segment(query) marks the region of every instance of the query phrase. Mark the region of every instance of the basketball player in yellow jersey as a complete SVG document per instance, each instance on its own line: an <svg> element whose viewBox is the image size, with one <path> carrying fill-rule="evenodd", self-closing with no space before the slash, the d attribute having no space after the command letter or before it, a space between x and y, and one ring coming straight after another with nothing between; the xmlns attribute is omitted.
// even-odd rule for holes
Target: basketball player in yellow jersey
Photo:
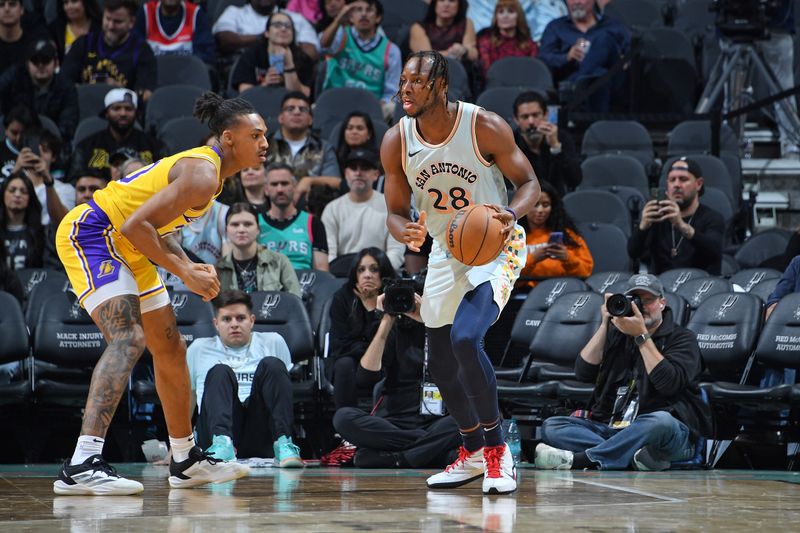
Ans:
<svg viewBox="0 0 800 533"><path fill-rule="evenodd" d="M452 417L458 422L463 441L457 460L444 471L427 479L430 488L452 488L483 478L482 491L486 494L504 494L517 490L514 461L503 437L494 370L482 344L484 336L501 311L525 261L525 236L516 220L530 212L541 190L531 165L514 142L511 128L500 116L464 102L447 102L447 62L438 52L421 52L410 55L401 74L399 96L407 116L387 132L382 142L381 157L386 176L385 193L388 213L387 224L392 236L417 251L429 232L433 238L421 309L428 339L430 372ZM458 210L472 204L488 204L495 210L494 217L503 223L507 241L497 259L485 265L470 267L456 261L447 250L445 235L450 218ZM421 216L416 224L409 219L409 205L412 192ZM503 176L517 186L510 207Z"/></svg>
<svg viewBox="0 0 800 533"><path fill-rule="evenodd" d="M60 495L127 495L142 492L142 483L121 477L101 456L105 435L132 369L147 346L154 359L156 385L170 436L172 454L169 483L175 489L235 479L248 474L247 466L217 460L194 445L191 426L190 387L185 344L178 330L168 295L152 261L179 277L189 289L208 301L217 295L220 285L213 265L193 264L170 235L206 212L222 189L224 179L245 168L264 164L268 147L264 120L249 103L239 98L226 100L213 93L205 93L195 104L194 115L209 126L216 138L215 145L188 150L155 162L95 193L93 200L70 211L59 226L56 237L57 250L79 300L103 333L108 345L93 372L80 435L73 457L63 464L53 490Z"/></svg>

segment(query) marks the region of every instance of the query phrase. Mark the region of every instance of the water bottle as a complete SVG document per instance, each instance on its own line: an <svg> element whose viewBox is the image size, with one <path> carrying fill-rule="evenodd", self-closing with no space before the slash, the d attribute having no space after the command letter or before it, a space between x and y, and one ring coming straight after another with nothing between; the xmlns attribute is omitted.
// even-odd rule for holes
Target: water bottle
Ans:
<svg viewBox="0 0 800 533"><path fill-rule="evenodd" d="M521 438L516 419L512 418L508 426L508 429L506 435L506 442L513 457L515 464L519 464L521 459Z"/></svg>

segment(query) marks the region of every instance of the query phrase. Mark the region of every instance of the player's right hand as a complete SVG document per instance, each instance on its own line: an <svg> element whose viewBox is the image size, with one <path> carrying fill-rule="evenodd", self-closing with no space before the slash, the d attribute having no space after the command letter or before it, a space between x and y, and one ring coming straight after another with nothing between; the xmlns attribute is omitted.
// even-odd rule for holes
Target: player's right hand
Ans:
<svg viewBox="0 0 800 533"><path fill-rule="evenodd" d="M212 265L204 264L192 263L180 277L189 290L201 296L204 301L209 301L216 297L220 290L220 283L215 269Z"/></svg>
<svg viewBox="0 0 800 533"><path fill-rule="evenodd" d="M421 247L424 243L428 232L425 223L427 215L425 211L421 211L419 219L417 222L407 222L402 235L404 244L412 251L419 252Z"/></svg>
<svg viewBox="0 0 800 533"><path fill-rule="evenodd" d="M642 211L639 227L642 231L646 230L654 223L658 222L661 216L660 211L660 202L656 200L651 200L646 203Z"/></svg>

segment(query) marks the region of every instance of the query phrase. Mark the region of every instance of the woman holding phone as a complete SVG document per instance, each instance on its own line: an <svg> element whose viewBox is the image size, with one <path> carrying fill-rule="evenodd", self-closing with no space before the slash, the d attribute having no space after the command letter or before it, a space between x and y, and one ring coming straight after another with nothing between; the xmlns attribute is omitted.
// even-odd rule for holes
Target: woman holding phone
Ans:
<svg viewBox="0 0 800 533"><path fill-rule="evenodd" d="M579 233L574 223L565 211L561 197L553 186L542 180L540 197L532 212L526 218L524 225L526 229L526 241L528 248L527 261L516 286L521 287L527 286L532 287L539 281L546 278L569 276L583 278L590 276L593 268L593 259L587 245Z"/></svg>

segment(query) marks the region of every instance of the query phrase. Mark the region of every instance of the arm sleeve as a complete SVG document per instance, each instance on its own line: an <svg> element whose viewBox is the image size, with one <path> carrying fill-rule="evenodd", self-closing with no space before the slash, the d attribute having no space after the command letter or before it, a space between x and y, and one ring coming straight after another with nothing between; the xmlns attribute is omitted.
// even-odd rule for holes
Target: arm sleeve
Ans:
<svg viewBox="0 0 800 533"><path fill-rule="evenodd" d="M215 34L226 31L237 33L236 18L237 13L241 8L234 5L230 5L225 9L221 15L213 25L212 28L212 33Z"/></svg>
<svg viewBox="0 0 800 533"><path fill-rule="evenodd" d="M215 42L211 30L206 10L199 6L196 16L196 21L195 30L193 36L193 46L194 54L200 58L205 64L213 65L215 61Z"/></svg>
<svg viewBox="0 0 800 533"><path fill-rule="evenodd" d="M353 330L353 326L348 319L351 311L351 299L349 301L343 293L348 288L344 288L336 293L335 293L331 304L330 315L330 351L329 358L336 359L343 357L352 357L358 359L365 353L369 343L359 336L359 332Z"/></svg>
<svg viewBox="0 0 800 533"><path fill-rule="evenodd" d="M309 215L311 219L312 247L313 250L321 252L328 253L328 247L325 227L321 220L313 215Z"/></svg>
<svg viewBox="0 0 800 533"><path fill-rule="evenodd" d="M648 230L642 231L637 224L634 228L630 238L629 238L627 247L628 251L628 255L632 258L642 258L647 247L646 245L650 234L654 229L653 224Z"/></svg>
<svg viewBox="0 0 800 533"><path fill-rule="evenodd" d="M386 253L392 265L396 269L400 269L403 265L405 255L406 245L396 240L387 229L386 234Z"/></svg>
<svg viewBox="0 0 800 533"><path fill-rule="evenodd" d="M798 280L798 274L800 271L800 256L796 256L791 262L783 274L772 293L769 296L766 302L768 306L778 302L785 296L795 291Z"/></svg>
<svg viewBox="0 0 800 533"><path fill-rule="evenodd" d="M672 338L664 349L663 355L664 359L653 368L648 377L660 395L667 397L673 397L692 383L700 372L700 351L694 334L688 331L683 331Z"/></svg>
<svg viewBox="0 0 800 533"><path fill-rule="evenodd" d="M600 365L593 365L584 360L579 354L576 359L575 368L575 372L577 380L583 382L590 383L595 381L599 371Z"/></svg>
<svg viewBox="0 0 800 533"><path fill-rule="evenodd" d="M329 261L333 261L337 257L338 247L338 225L334 211L336 204L328 204L325 208L322 214L322 220L325 230L328 249Z"/></svg>
<svg viewBox="0 0 800 533"><path fill-rule="evenodd" d="M338 164L338 162L334 148L331 144L324 140L322 142L323 157L322 160L322 167L320 172L320 176L326 176L341 177L341 173Z"/></svg>
<svg viewBox="0 0 800 533"><path fill-rule="evenodd" d="M720 264L722 256L722 246L724 230L724 223L721 216L715 211L708 209L705 212L703 223L695 227L695 234L692 239L697 255L705 258L708 263L713 263Z"/></svg>
<svg viewBox="0 0 800 533"><path fill-rule="evenodd" d="M555 20L547 25L542 36L541 43L539 49L538 57L544 62L553 70L560 69L567 65L567 51L562 50L562 44L558 34L558 30Z"/></svg>
<svg viewBox="0 0 800 533"><path fill-rule="evenodd" d="M302 298L302 294L297 276L288 258L280 253L280 267L281 271L280 276L281 280L282 290L293 294Z"/></svg>
<svg viewBox="0 0 800 533"><path fill-rule="evenodd" d="M345 26L340 26L337 30L331 43L329 47L323 49L322 51L327 54L334 56L341 50L345 36L344 30Z"/></svg>
<svg viewBox="0 0 800 533"><path fill-rule="evenodd" d="M384 79L384 83L382 101L390 101L395 94L397 93L398 89L401 70L401 54L399 49L395 44L390 42L389 45L390 49L387 64L387 70Z"/></svg>

